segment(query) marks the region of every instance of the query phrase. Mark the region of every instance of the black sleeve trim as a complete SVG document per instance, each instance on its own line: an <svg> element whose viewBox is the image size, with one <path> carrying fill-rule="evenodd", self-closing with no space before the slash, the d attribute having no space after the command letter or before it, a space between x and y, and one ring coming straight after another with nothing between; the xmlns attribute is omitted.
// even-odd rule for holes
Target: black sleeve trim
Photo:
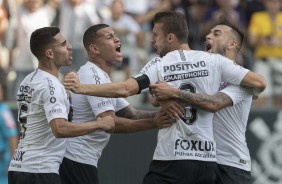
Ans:
<svg viewBox="0 0 282 184"><path fill-rule="evenodd" d="M142 75L137 77L133 77L133 79L135 79L137 81L139 88L138 94L140 94L142 90L148 88L150 84L150 81L148 76L144 74Z"/></svg>

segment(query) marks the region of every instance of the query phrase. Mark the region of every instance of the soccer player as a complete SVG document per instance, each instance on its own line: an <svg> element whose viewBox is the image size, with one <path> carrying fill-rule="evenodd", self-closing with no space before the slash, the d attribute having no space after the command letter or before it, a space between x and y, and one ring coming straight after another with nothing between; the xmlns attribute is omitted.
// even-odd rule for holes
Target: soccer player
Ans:
<svg viewBox="0 0 282 184"><path fill-rule="evenodd" d="M114 132L133 132L156 128L162 126L166 127L173 121L167 116L160 113L156 116L156 112L137 110L130 106L128 102L122 98L105 98L71 93L71 96L73 108L73 122L84 122L109 115L115 118L115 128ZM98 24L93 26L92 26L85 31L83 38L83 42L88 54L88 61L79 69L78 74L82 83L89 84L98 84L111 83L110 74L113 64L122 62L121 44L119 39L115 34L112 28L105 24ZM99 182L97 171L97 164L104 148L109 141L110 135L102 131L98 131L91 134L73 138L69 138L65 155L62 163L60 167L60 176L63 184L98 184Z"/></svg>
<svg viewBox="0 0 282 184"><path fill-rule="evenodd" d="M39 66L36 70L25 77L21 84L17 94L18 120L21 126L20 137L20 141L13 157L10 163L8 175L9 184L25 184L29 183L38 184L60 184L60 179L58 173L60 163L62 162L66 147L65 137L71 137L83 135L91 133L97 130L111 131L114 127L114 119L110 116L105 117L97 120L79 124L75 124L68 122L68 114L70 106L67 94L65 89L58 79L58 71L61 66L67 66L71 65L72 59L71 45L67 43L65 39L61 33L59 28L55 27L45 27L35 30L32 34L30 40L30 47L31 51L37 58L39 62Z"/></svg>
<svg viewBox="0 0 282 184"><path fill-rule="evenodd" d="M217 54L213 54L201 51L195 51L190 49L187 42L188 32L187 24L183 16L176 12L168 11L155 14L152 41L153 45L160 56L153 59L143 67L140 74L123 82L100 85L86 85L80 84L76 74L71 74L65 78L65 87L77 93L81 93L90 95L114 97L126 97L144 91L151 84L153 84L160 80L165 80L175 88L183 90L189 90L192 92L203 93L213 95L217 93L220 86L221 81L226 81L236 85L244 85L257 88L262 92L265 87L265 82L263 78L246 69L237 65L231 60ZM198 108L193 107L185 109L185 115L169 128L159 130L157 144L153 159L148 173L144 179L143 184L166 183L190 183L205 184L215 182L216 158L216 147L213 136L213 113L208 112Z"/></svg>
<svg viewBox="0 0 282 184"><path fill-rule="evenodd" d="M149 85L154 92L155 97L160 100L171 99L190 105L195 105L211 112L216 112L213 119L214 136L216 143L217 166L216 177L216 184L251 184L251 161L248 147L247 146L245 135L248 118L252 102L253 94L253 90L250 88L242 86L233 85L226 82L222 82L218 93L212 96L208 95L193 93L188 91L184 91L173 88L162 82L161 83ZM235 26L231 23L223 19L217 25L212 28L210 32L206 37L206 46L208 52L213 53L218 53L225 56L230 59L235 60L243 41L244 34Z"/></svg>

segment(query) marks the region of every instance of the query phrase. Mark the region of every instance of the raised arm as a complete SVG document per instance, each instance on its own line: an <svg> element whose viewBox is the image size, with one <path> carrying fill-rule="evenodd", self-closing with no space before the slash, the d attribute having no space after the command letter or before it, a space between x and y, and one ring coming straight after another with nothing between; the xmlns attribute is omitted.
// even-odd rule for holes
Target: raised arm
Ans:
<svg viewBox="0 0 282 184"><path fill-rule="evenodd" d="M139 86L136 80L132 78L129 78L128 80L121 82L112 83L104 84L94 84L96 85L90 84L82 84L80 83L78 75L72 72L65 76L64 83L65 88L75 93L94 96L104 97L108 97L112 98L121 97L125 98L129 96L131 96L138 93L139 91Z"/></svg>

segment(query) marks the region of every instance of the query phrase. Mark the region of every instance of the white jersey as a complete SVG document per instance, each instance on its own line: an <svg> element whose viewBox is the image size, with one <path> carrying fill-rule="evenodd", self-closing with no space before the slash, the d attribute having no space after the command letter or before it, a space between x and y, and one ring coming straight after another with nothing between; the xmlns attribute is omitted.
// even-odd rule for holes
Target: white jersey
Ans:
<svg viewBox="0 0 282 184"><path fill-rule="evenodd" d="M72 104L73 110L73 123L81 122L85 122L92 121L96 120L98 115L106 111L118 111L124 108L130 104L123 98L108 98L84 95L71 93ZM87 135L71 138L68 139L67 151L66 152L65 157L72 160L77 162L91 165L96 166L104 148L107 144L111 135L103 131L96 131L92 133ZM89 61L79 69L78 73L81 83L88 84L96 84L111 83L111 80L107 73L94 64Z"/></svg>
<svg viewBox="0 0 282 184"><path fill-rule="evenodd" d="M136 78L147 76L149 79L149 83L153 84L160 80L165 80L169 84L175 88L190 91L189 92L213 95L217 93L220 86L221 81L226 81L238 85L244 77L248 71L248 70L241 67L230 60L217 54L211 54L203 51L185 50L178 50L169 53L162 58L157 57L147 63ZM216 161L216 146L213 135L213 116L214 114L192 106L186 105L185 110L184 118L178 121L170 127L159 130L158 136L158 140L154 155L154 160L182 160L186 159L207 161Z"/></svg>
<svg viewBox="0 0 282 184"><path fill-rule="evenodd" d="M253 94L251 88L246 88L239 86L231 85L223 81L221 87L221 91L231 97L234 106L225 108L215 113L214 120L214 134L215 140L217 144L217 162L220 164L229 166L234 167L248 171L251 171L251 161L249 152L245 138L245 134L247 125L248 118L252 102L252 98Z"/></svg>
<svg viewBox="0 0 282 184"><path fill-rule="evenodd" d="M56 77L39 69L38 69L25 77L21 84L17 94L18 116L18 120L21 126L20 137L20 141L10 164L9 171L15 171L35 173L58 173L59 166L62 161L66 148L65 139L61 138L56 138L53 134L49 124L52 119L61 118L67 119L69 110L69 101L64 87Z"/></svg>

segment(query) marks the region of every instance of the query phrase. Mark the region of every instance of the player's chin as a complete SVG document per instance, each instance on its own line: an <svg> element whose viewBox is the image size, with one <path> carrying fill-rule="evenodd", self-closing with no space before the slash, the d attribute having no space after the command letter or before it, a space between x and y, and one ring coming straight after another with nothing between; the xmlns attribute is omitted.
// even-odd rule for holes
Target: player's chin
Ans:
<svg viewBox="0 0 282 184"><path fill-rule="evenodd" d="M123 61L123 57L121 53L117 55L116 60L118 62L122 62Z"/></svg>
<svg viewBox="0 0 282 184"><path fill-rule="evenodd" d="M65 66L71 66L73 64L72 60L68 60L65 64Z"/></svg>
<svg viewBox="0 0 282 184"><path fill-rule="evenodd" d="M123 61L123 57L120 57L116 59L116 63L121 63Z"/></svg>
<svg viewBox="0 0 282 184"><path fill-rule="evenodd" d="M73 61L71 58L68 63L71 65L72 65Z"/></svg>

